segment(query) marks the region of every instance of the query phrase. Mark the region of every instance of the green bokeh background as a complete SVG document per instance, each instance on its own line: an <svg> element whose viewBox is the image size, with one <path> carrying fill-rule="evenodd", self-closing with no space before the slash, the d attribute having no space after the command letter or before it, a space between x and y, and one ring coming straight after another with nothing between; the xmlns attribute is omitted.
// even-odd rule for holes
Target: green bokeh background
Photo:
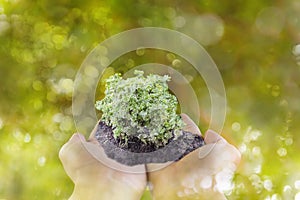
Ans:
<svg viewBox="0 0 300 200"><path fill-rule="evenodd" d="M82 61L95 46L105 39L119 32L137 27L154 26L164 27L180 31L192 37L204 46L216 63L222 75L226 89L228 104L227 113L223 136L242 151L242 160L233 181L234 187L232 191L227 193L229 199L300 199L300 160L299 156L300 144L300 64L300 35L300 5L298 0L241 0L229 1L193 0L189 1L179 0L154 1L140 0L73 1L69 0L54 1L46 0L35 1L23 0L0 0L0 200L67 199L70 195L74 186L66 175L58 158L58 152L60 148L76 130L73 120L71 107L72 103L73 81ZM103 80L115 72L124 72L137 65L150 62L162 63L173 67L184 74L194 88L200 100L201 115L200 129L205 132L210 114L209 95L202 79L191 66L178 56L171 53L155 50L139 50L123 56L112 64L105 72L99 85L96 98L103 97ZM151 199L147 193L143 200Z"/></svg>

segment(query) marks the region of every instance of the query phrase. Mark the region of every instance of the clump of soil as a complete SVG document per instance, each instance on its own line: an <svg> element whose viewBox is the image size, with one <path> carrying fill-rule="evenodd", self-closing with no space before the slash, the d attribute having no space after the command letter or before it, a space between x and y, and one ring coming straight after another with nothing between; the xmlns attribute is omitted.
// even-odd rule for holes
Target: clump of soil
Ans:
<svg viewBox="0 0 300 200"><path fill-rule="evenodd" d="M172 138L169 139L167 144L163 147L158 148L153 144L150 143L146 144L136 137L132 136L129 137L126 146L124 141L117 140L113 136L113 131L111 127L107 125L102 121L100 121L97 127L97 130L95 136L98 141L103 148L105 152L108 157L117 161L120 163L130 166L141 164L154 163L164 163L170 161L177 161L179 160L189 153L200 147L204 145L204 140L202 136L198 135L188 132L183 131L183 134L176 139Z"/></svg>

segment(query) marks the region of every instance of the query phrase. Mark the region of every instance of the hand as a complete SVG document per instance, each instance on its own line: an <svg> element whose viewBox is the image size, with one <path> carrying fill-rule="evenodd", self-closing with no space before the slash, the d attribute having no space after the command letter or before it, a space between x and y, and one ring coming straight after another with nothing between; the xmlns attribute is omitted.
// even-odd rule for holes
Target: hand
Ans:
<svg viewBox="0 0 300 200"><path fill-rule="evenodd" d="M226 142L226 140L216 133L210 130L206 132L205 139L206 145L197 149L186 156L179 161L175 162L163 169L158 171L149 172L149 180L152 184L153 188L152 193L154 200L161 200L170 199L174 200L181 199L213 199L217 200L226 198L223 192L231 188L231 180L238 164L240 160L240 152L233 146ZM201 134L199 129L187 115L183 114L181 115L186 124L185 130L197 134ZM147 167L149 171L157 164L148 164Z"/></svg>
<svg viewBox="0 0 300 200"><path fill-rule="evenodd" d="M90 137L89 141L86 141L83 135L79 134L74 134L71 138L61 149L59 153L59 156L66 172L75 185L73 193L69 199L72 200L93 200L97 199L124 200L140 200L146 186L146 178L145 167L144 165L140 165L132 167L122 165L110 159L105 155L104 151L94 137L95 128ZM98 157L110 164L107 166L100 162L97 158ZM140 172L138 173L128 173L131 172ZM121 170L114 170L119 169Z"/></svg>

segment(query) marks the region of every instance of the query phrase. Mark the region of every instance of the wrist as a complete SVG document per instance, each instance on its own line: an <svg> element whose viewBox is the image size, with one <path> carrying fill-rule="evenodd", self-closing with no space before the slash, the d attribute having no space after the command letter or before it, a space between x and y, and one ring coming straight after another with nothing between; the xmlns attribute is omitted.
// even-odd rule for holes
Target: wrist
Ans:
<svg viewBox="0 0 300 200"><path fill-rule="evenodd" d="M122 175L108 172L104 173L105 172L99 173L92 173L91 171L90 176L82 176L78 173L78 178L74 181L75 185L73 193L70 199L83 199L88 200L101 199L124 200L124 198L132 200L140 200L141 197L144 191L145 186L142 181L133 182L130 177L123 177ZM135 177L134 180L135 180L140 177Z"/></svg>
<svg viewBox="0 0 300 200"><path fill-rule="evenodd" d="M138 191L131 188L117 185L116 184L96 185L91 186L91 184L87 185L79 184L75 184L74 190L69 200L83 200L81 199L88 200L103 199L120 200L124 200L124 196L126 199L135 200L140 200L141 197L144 191L145 190Z"/></svg>

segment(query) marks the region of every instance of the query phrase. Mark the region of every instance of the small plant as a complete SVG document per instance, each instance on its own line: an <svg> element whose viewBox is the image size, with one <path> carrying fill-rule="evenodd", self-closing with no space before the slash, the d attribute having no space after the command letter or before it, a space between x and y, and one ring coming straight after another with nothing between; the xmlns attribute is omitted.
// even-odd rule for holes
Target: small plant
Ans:
<svg viewBox="0 0 300 200"><path fill-rule="evenodd" d="M125 141L125 145L134 136L146 144L154 144L157 148L166 145L170 139L175 138L182 134L181 130L184 124L180 116L176 112L178 103L176 97L169 93L167 82L170 81L170 77L166 75L162 76L152 74L144 77L144 71L136 71L133 73L137 76L127 79L123 79L120 74L116 74L110 77L106 80L106 84L105 97L101 100L96 102L96 108L102 112L101 120L113 128L113 137L119 141Z"/></svg>

